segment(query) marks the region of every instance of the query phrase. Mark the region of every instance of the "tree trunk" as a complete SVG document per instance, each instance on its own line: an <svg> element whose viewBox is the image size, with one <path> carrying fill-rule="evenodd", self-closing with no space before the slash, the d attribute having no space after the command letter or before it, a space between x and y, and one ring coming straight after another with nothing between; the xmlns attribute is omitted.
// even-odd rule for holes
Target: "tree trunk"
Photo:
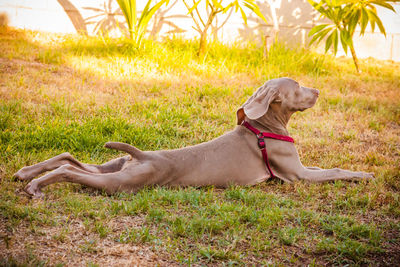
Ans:
<svg viewBox="0 0 400 267"><path fill-rule="evenodd" d="M207 28L206 30L205 28L201 34L200 40L200 44L198 52L198 56L200 56L204 55L205 51L206 51L207 39Z"/></svg>
<svg viewBox="0 0 400 267"><path fill-rule="evenodd" d="M198 56L202 56L204 55L206 51L207 41L207 32L213 21L217 13L218 12L212 11L209 17L207 22L204 27L203 31L201 32L200 43L198 54Z"/></svg>
<svg viewBox="0 0 400 267"><path fill-rule="evenodd" d="M270 6L270 11L272 16L273 22L273 31L271 35L274 43L275 41L276 43L276 38L279 31L279 24L277 16L276 9L279 9L280 7L281 1L270 1L272 0L268 1L268 2Z"/></svg>
<svg viewBox="0 0 400 267"><path fill-rule="evenodd" d="M353 46L350 46L350 50L352 55L353 61L355 65L357 72L358 73L360 73L359 64L357 56L355 50Z"/></svg>

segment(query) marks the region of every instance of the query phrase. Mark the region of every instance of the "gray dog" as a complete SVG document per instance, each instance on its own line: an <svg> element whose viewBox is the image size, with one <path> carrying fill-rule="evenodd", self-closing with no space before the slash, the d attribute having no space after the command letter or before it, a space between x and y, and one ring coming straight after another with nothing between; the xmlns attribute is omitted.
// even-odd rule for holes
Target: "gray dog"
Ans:
<svg viewBox="0 0 400 267"><path fill-rule="evenodd" d="M374 177L372 173L356 172L335 168L326 170L314 167L304 167L300 161L299 156L286 128L287 123L294 112L310 108L315 104L319 94L318 90L300 86L298 82L288 78L281 78L268 81L251 96L237 112L237 125L234 130L208 142L176 150L142 151L130 145L116 142L107 142L105 147L125 151L131 155L115 159L102 165L85 164L76 160L68 153L64 153L43 162L23 168L14 175L21 180L30 180L47 171L52 171L37 179L32 180L25 188L26 192L35 197L42 197L42 187L59 182L72 182L103 190L110 194L121 191L126 192L135 192L147 185L190 186L197 186L214 185L218 187L225 187L231 184L244 185L253 185L264 181L271 177L276 177L284 181L291 183L298 180L305 180L313 182L322 182L336 180L370 179Z"/></svg>

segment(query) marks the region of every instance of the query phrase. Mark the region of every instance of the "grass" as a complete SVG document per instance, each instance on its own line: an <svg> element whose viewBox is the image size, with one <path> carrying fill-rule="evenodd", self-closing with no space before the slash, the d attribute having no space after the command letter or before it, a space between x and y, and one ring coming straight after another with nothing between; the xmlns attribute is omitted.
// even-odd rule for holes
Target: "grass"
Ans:
<svg viewBox="0 0 400 267"><path fill-rule="evenodd" d="M122 265L134 262L144 265L329 265L394 265L400 261L400 99L400 64L370 59L361 60L363 72L357 75L350 59L319 55L307 49L290 49L278 43L269 51L268 60L264 59L262 49L252 44L230 46L213 43L204 59L196 57L197 41L176 38L159 42L145 41L143 49L137 50L125 39L98 38L52 34L3 28L0 32L0 208L0 265ZM103 149L103 143L112 140L130 143L144 150L177 148L210 140L235 127L235 110L266 80L287 75L308 86L320 89L320 98L314 108L295 115L289 124L289 131L294 138L304 165L328 168L338 167L375 173L376 179L369 182L338 182L323 184L287 184L271 181L252 187L231 187L224 190L213 188L147 188L135 194L118 194L110 196L78 185L68 184L51 185L45 190L46 200L31 200L20 191L26 184L11 177L18 169L67 151L83 162L101 163L117 156L119 152Z"/></svg>

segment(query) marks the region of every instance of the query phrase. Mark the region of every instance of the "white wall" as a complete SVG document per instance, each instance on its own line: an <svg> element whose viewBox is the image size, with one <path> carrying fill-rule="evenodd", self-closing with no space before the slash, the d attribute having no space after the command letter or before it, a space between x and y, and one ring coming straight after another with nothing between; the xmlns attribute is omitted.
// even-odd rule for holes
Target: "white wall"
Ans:
<svg viewBox="0 0 400 267"><path fill-rule="evenodd" d="M119 35L123 32L125 27L124 18L118 10L118 6L115 0L0 0L0 13L7 13L10 26L21 28L53 32L68 33L75 33L79 30L91 34L96 34L101 29L109 31L111 35ZM269 2L274 4L279 24L279 38L291 45L306 45L308 41L308 31L317 23L318 15L308 3L307 0L263 0L257 2L269 22L268 26L249 12L248 25L244 24L239 13L232 13L223 28L209 35L225 42L252 40L261 43L265 35L273 35L273 18ZM368 32L362 37L355 37L355 44L359 57L370 57L400 61L400 4L394 4L397 14L382 8L378 8L378 12L387 30L386 38L381 34ZM195 26L191 18L187 14L187 9L180 0L169 0L172 5L159 11L150 25L149 30L152 35L161 37L171 34L177 34L191 38L199 35L192 27ZM218 28L228 16L228 14L221 14L212 29ZM139 10L143 9L146 1L139 1ZM343 51L337 54L342 55Z"/></svg>

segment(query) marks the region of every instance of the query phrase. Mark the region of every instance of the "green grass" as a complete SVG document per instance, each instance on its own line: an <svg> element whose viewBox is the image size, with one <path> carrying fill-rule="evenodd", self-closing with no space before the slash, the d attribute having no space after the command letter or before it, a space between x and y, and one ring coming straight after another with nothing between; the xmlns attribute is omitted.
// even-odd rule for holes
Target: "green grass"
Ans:
<svg viewBox="0 0 400 267"><path fill-rule="evenodd" d="M357 75L350 59L319 55L309 49L290 49L279 43L271 48L267 59L263 58L263 50L253 44L235 44L228 46L213 42L204 58L196 57L197 41L177 38L160 42L145 41L144 48L137 50L125 39L98 38L50 34L1 28L0 33L0 244L0 265L94 265L123 264L122 259L142 255L150 257L147 264L169 265L175 263L186 265L374 265L397 264L400 260L400 87L400 64L369 59L361 60L363 73ZM45 200L32 200L20 191L26 184L12 178L12 174L24 166L34 164L66 151L86 163L102 163L119 155L116 151L103 149L104 143L111 140L130 143L144 150L169 149L200 143L217 137L235 126L237 108L266 80L287 75L308 86L320 89L321 95L315 108L296 114L288 125L305 166L338 167L375 173L376 179L369 182L338 182L323 184L296 183L292 185L271 181L252 187L233 187L223 190L211 187L197 188L146 188L135 194L117 194L112 196L74 184L56 184L45 188ZM62 263L58 255L64 255Z"/></svg>

